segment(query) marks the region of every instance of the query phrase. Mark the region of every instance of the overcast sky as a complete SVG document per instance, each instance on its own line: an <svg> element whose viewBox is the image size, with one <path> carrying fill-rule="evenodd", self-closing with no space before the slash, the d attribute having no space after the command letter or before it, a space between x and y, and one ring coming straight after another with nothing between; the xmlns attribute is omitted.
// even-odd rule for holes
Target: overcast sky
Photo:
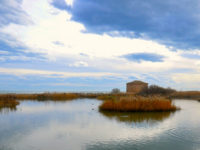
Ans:
<svg viewBox="0 0 200 150"><path fill-rule="evenodd" d="M200 0L181 0L177 1L171 0L164 1L160 0L0 0L0 91L105 91L109 91L113 88L119 88L125 92L125 83L134 80L142 80L151 84L156 84L162 86L175 88L178 90L200 90Z"/></svg>

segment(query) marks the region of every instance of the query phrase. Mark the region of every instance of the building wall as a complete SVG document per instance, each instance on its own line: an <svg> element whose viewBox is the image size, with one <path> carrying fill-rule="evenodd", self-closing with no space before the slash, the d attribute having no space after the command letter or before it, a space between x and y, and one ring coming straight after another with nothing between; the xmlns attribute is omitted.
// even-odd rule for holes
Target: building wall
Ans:
<svg viewBox="0 0 200 150"><path fill-rule="evenodd" d="M144 83L145 84L133 84L129 83L131 84L127 84L127 88L125 89L127 89L127 93L132 93L136 94L140 92L144 89L148 87L148 84Z"/></svg>

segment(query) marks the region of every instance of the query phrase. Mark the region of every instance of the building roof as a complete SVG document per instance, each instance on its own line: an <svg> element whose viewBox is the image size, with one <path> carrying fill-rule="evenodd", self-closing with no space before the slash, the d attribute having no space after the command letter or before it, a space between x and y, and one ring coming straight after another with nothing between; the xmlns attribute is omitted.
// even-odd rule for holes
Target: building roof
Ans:
<svg viewBox="0 0 200 150"><path fill-rule="evenodd" d="M126 84L138 84L136 85L141 84L148 84L148 83L138 80L134 80L136 81L129 82Z"/></svg>

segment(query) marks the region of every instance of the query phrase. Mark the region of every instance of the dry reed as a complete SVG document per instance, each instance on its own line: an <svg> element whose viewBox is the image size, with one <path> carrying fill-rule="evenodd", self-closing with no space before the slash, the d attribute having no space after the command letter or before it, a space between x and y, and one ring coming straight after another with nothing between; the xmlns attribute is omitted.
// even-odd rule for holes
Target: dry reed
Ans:
<svg viewBox="0 0 200 150"><path fill-rule="evenodd" d="M140 112L145 111L143 112L160 111L174 111L178 109L177 107L173 105L171 101L163 97L154 96L150 97L133 96L131 97L121 97L120 100L116 101L112 100L113 101L105 101L99 106L100 110L111 111L128 112Z"/></svg>
<svg viewBox="0 0 200 150"><path fill-rule="evenodd" d="M180 92L176 92L170 95L171 98L175 98L188 99L198 99L196 100L200 99L200 91L178 91Z"/></svg>

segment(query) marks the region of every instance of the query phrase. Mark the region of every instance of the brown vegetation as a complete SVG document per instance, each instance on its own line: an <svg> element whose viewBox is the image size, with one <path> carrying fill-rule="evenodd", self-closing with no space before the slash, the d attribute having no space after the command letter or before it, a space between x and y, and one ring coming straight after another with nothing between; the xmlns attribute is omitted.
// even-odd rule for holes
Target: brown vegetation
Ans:
<svg viewBox="0 0 200 150"><path fill-rule="evenodd" d="M97 98L97 99L102 100L114 100L118 97L116 95L110 94L101 94L103 95L99 95Z"/></svg>
<svg viewBox="0 0 200 150"><path fill-rule="evenodd" d="M171 101L163 97L154 96L150 97L132 96L128 96L130 97L120 97L120 99L119 100L105 101L102 104L99 108L101 109L99 110L111 111L128 112L140 112L145 111L143 112L149 111L147 112L156 111L174 111L178 109L177 107L173 105Z"/></svg>
<svg viewBox="0 0 200 150"><path fill-rule="evenodd" d="M45 94L41 94L37 95L37 99L40 100L52 100L56 101L63 100L70 100L78 98L79 97L75 94L71 93L43 93Z"/></svg>
<svg viewBox="0 0 200 150"><path fill-rule="evenodd" d="M0 101L5 100L15 100L16 98L16 96L12 94L1 94L0 97Z"/></svg>
<svg viewBox="0 0 200 150"><path fill-rule="evenodd" d="M171 116L172 113L173 115L173 112L169 112L171 111L156 113L158 112L142 112L144 113L138 112L133 113L131 112L114 112L104 111L100 111L100 113L107 117L111 119L114 119L120 122L133 123L131 122L139 123L145 121L149 122L162 121L166 119Z"/></svg>
<svg viewBox="0 0 200 150"><path fill-rule="evenodd" d="M71 93L43 93L39 94L1 94L0 96L0 100L11 100L9 99L16 100L69 100L79 98L80 96L79 94ZM92 95L87 95L90 96Z"/></svg>
<svg viewBox="0 0 200 150"><path fill-rule="evenodd" d="M19 105L19 102L15 100L11 99L9 100L0 100L0 110L4 109L2 108L16 109L16 106Z"/></svg>
<svg viewBox="0 0 200 150"><path fill-rule="evenodd" d="M176 92L170 95L171 98L175 98L188 99L193 99L200 100L200 91L178 91L180 92Z"/></svg>
<svg viewBox="0 0 200 150"><path fill-rule="evenodd" d="M121 93L115 94L112 93L108 94L101 94L97 96L97 99L102 100L119 100L120 97L129 96L133 96L134 94Z"/></svg>
<svg viewBox="0 0 200 150"><path fill-rule="evenodd" d="M171 88L166 88L155 85L150 85L150 86L142 90L139 94L140 95L160 95L167 96L176 92L177 91Z"/></svg>

